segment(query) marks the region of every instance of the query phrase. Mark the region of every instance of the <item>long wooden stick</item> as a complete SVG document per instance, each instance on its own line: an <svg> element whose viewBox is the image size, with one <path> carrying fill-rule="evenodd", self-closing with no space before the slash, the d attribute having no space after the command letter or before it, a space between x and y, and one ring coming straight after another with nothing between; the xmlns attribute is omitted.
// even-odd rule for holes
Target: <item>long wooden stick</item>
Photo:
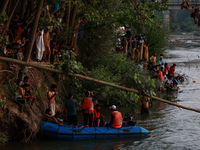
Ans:
<svg viewBox="0 0 200 150"><path fill-rule="evenodd" d="M20 0L16 0L16 1L10 15L8 20L2 33L2 37L3 37L5 33L6 33L9 26L14 13L18 5L19 1Z"/></svg>
<svg viewBox="0 0 200 150"><path fill-rule="evenodd" d="M104 81L96 79L86 76L79 74L67 73L60 70L51 68L49 67L45 67L41 65L36 64L32 62L26 62L10 58L0 56L0 61L10 62L13 63L25 66L29 66L40 69L46 70L52 72L58 73L60 74L67 75L79 78L90 81L105 85L116 88L127 91L132 92L138 94L139 92L138 90L131 88L129 88L118 85ZM200 113L200 110L188 107L183 106L169 101L164 99L159 98L154 96L151 97L154 99L160 101L164 103L178 107L184 109Z"/></svg>
<svg viewBox="0 0 200 150"><path fill-rule="evenodd" d="M2 8L0 12L0 17L3 15L6 9L9 2L9 0L4 0L3 5L2 3Z"/></svg>

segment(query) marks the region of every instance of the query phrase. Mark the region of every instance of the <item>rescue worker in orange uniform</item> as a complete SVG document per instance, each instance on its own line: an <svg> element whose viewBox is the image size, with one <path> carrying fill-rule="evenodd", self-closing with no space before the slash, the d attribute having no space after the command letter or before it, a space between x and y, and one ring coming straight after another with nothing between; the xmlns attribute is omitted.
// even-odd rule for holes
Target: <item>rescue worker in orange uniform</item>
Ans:
<svg viewBox="0 0 200 150"><path fill-rule="evenodd" d="M121 128L123 123L123 119L121 113L118 111L116 111L116 107L117 106L113 105L110 107L111 111L111 120L109 125L114 128Z"/></svg>
<svg viewBox="0 0 200 150"><path fill-rule="evenodd" d="M107 124L106 123L104 119L104 115L103 117L100 111L101 107L101 105L100 104L96 104L95 108L94 109L94 126L99 127L103 127Z"/></svg>
<svg viewBox="0 0 200 150"><path fill-rule="evenodd" d="M87 125L88 119L89 121L89 126L92 127L93 127L93 122L94 118L93 120L94 107L92 99L92 97L90 97L90 91L86 91L85 94L85 96L82 102L82 109L84 117L84 124L85 128Z"/></svg>

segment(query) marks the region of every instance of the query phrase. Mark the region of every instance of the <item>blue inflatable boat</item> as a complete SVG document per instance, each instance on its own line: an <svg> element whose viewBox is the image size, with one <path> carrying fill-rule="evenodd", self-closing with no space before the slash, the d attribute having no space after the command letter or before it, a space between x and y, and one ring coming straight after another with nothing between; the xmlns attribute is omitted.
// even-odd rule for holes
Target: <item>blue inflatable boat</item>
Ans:
<svg viewBox="0 0 200 150"><path fill-rule="evenodd" d="M90 127L76 128L72 128L68 125L61 125L53 123L46 122L42 122L42 128L41 126L42 132L42 134L45 136L58 139L66 139L70 140L83 139L94 139L111 138L124 137L143 136L149 134L149 131L141 127L131 127L133 126L127 127L123 127L118 129L110 127ZM81 126L81 124L78 124L78 126Z"/></svg>

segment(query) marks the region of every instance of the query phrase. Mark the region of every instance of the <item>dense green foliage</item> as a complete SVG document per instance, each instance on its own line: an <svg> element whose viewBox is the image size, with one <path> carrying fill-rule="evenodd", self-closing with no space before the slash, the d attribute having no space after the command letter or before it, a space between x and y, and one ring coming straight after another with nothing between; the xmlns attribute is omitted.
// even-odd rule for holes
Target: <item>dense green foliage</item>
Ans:
<svg viewBox="0 0 200 150"><path fill-rule="evenodd" d="M7 44L9 44L9 37L7 36L2 37L1 31L0 33L0 44L2 47L6 45ZM0 24L1 24L6 21L8 20L8 15L7 17L6 11L3 16L0 17Z"/></svg>
<svg viewBox="0 0 200 150"><path fill-rule="evenodd" d="M136 63L129 59L125 59L122 54L108 53L103 55L87 59L84 63L86 69L85 71L88 76L101 80L127 87L132 88L132 87L139 90L141 95L146 94L155 95L156 88L158 88L155 83L155 80L151 79L151 75L147 71L143 71ZM69 92L74 93L75 97L79 100L83 99L84 94L83 92L87 90L93 90L95 94L103 104L108 104L106 105L114 104L124 106L128 106L133 108L134 104L133 102L137 101L139 97L138 95L130 92L126 92L115 88L84 80L80 80L72 78L69 85Z"/></svg>
<svg viewBox="0 0 200 150"><path fill-rule="evenodd" d="M149 57L155 52L159 54L164 52L165 43L166 43L165 37L161 31L144 16L139 13L137 9L135 9L131 1L123 0L100 0L102 1L94 0L79 0L70 1L60 0L60 9L56 14L54 5L57 1L55 0L45 1L45 6L50 5L50 11L51 15L49 20L46 15L42 14L39 23L39 27L47 30L50 26L59 31L57 39L57 44L68 44L65 39L71 37L67 34L71 33L72 29L68 28L65 20L66 14L66 6L70 5L71 9L70 16L76 16L76 24L80 23L80 19L85 19L87 23L84 27L84 38L78 41L78 46L75 48L79 50L76 55L72 50L65 51L64 60L61 64L56 65L55 67L67 72L78 73L84 71L87 76L106 81L131 88L134 88L139 90L141 94L147 93L151 95L154 95L157 88L154 80L151 79L151 75L147 71L143 71L133 60L126 59L122 54L115 54L116 40L118 36L117 31L121 25L125 25L130 28L133 36L138 35L142 33L146 33L145 43L150 43L149 52ZM81 100L84 95L84 91L89 90L93 90L99 99L106 101L108 105L112 102L122 105L126 105L139 98L139 96L132 93L126 92L106 86L95 83L80 80L76 78L67 77L64 82L69 92L73 93L78 100ZM151 19L159 25L163 24L162 19L157 15L156 11L161 11L166 10L165 2L149 3L148 0L144 0L139 3L135 1L137 8L144 13ZM60 80L64 78L60 75L56 75L54 78ZM78 4L78 10L76 14L73 7ZM58 17L62 17L63 22L59 24ZM78 30L74 25L74 32Z"/></svg>
<svg viewBox="0 0 200 150"><path fill-rule="evenodd" d="M83 11L79 14L81 18L86 18L88 23L86 28L85 39L79 43L80 53L80 58L84 60L84 57L88 57L96 55L100 55L103 53L109 52L114 49L115 43L117 36L116 30L121 26L125 25L130 28L133 36L138 35L142 33L147 33L147 38L146 42L150 42L150 54L153 54L154 52L158 52L158 54L162 53L165 46L166 40L165 42L165 37L161 31L144 16L138 13L138 12L131 3L131 1L114 0L108 1L94 1L96 0L84 4ZM159 3L150 3L146 0L141 3L137 4L138 9L146 14L149 18L153 20L159 25L163 24L162 18L157 15L156 11L161 11L167 9L165 2Z"/></svg>
<svg viewBox="0 0 200 150"><path fill-rule="evenodd" d="M101 1L91 0L93 1L82 1L78 14L79 18L85 18L87 21L84 31L84 39L78 42L79 50L77 59L83 64L86 75L90 77L124 86L126 87L138 89L142 95L145 94L155 95L157 88L155 80L150 79L152 75L138 67L138 64L131 60L124 58L123 54L117 54L114 52L115 48L115 41L117 37L117 29L124 24L130 28L133 36L143 33L147 33L147 38L145 41L150 43L149 52L150 57L155 52L159 54L163 53L166 42L166 39L162 32L146 18L141 16L134 8L130 2L119 0L113 0L109 1L105 0ZM83 81L76 78L67 77L65 85L69 88L68 92L74 94L76 99L82 100L85 90L93 90L96 96L106 104L113 104L133 106L133 101L137 101L139 97L138 95L128 92L123 91L96 83L88 81ZM162 20L155 12L167 9L164 3L156 3L148 4L148 0L138 4L137 7L160 25L164 24ZM64 65L63 63L62 70L76 72L78 71L72 71L76 68L67 69L73 66L67 57ZM77 70L83 69L79 63Z"/></svg>

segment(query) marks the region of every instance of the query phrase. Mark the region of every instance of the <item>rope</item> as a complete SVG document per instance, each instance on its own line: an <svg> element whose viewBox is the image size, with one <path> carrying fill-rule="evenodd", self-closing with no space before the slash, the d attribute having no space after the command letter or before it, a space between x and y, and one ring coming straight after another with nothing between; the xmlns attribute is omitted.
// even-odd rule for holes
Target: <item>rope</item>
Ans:
<svg viewBox="0 0 200 150"><path fill-rule="evenodd" d="M138 12L139 13L144 16L152 23L158 27L163 33L168 40L169 41L173 44L178 47L185 48L191 48L189 47L185 47L178 44L177 44L171 40L162 28L163 27L161 27L156 23L149 18L145 13L139 10L133 0L131 0L132 3L134 7Z"/></svg>

